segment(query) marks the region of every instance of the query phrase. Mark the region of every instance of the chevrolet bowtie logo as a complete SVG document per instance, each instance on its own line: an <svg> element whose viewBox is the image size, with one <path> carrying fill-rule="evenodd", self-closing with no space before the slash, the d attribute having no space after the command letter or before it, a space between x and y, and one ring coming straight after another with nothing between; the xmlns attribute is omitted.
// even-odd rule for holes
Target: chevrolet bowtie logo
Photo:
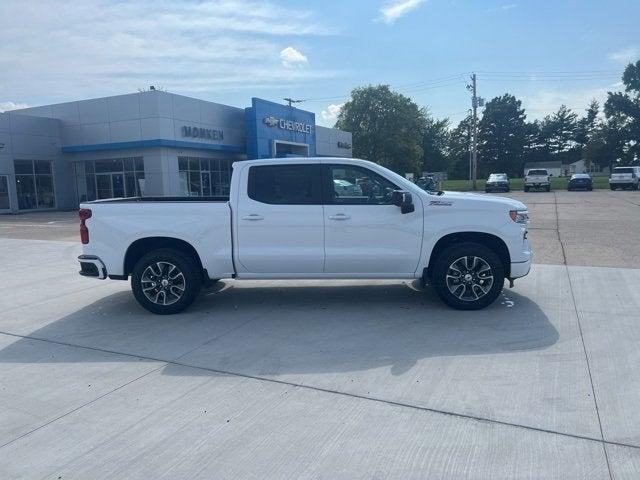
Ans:
<svg viewBox="0 0 640 480"><path fill-rule="evenodd" d="M279 119L275 117L271 116L270 116L263 118L263 123L270 127L273 127L278 125L279 121Z"/></svg>

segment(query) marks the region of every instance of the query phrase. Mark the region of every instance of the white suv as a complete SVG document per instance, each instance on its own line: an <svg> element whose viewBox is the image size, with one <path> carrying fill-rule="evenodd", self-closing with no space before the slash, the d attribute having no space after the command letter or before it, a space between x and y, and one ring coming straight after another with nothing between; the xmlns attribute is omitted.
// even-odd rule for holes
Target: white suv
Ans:
<svg viewBox="0 0 640 480"><path fill-rule="evenodd" d="M612 172L609 181L611 191L620 188L624 189L629 188L636 190L639 190L640 174L640 166L630 166L626 167L615 167Z"/></svg>

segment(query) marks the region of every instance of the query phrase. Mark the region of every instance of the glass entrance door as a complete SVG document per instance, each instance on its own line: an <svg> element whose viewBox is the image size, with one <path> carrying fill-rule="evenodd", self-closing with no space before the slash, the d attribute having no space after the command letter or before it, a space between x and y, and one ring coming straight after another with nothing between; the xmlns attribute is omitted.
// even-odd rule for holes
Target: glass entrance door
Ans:
<svg viewBox="0 0 640 480"><path fill-rule="evenodd" d="M97 196L98 199L103 199L125 197L124 176L122 173L106 173L102 174L96 174Z"/></svg>
<svg viewBox="0 0 640 480"><path fill-rule="evenodd" d="M96 174L97 195L97 199L103 199L112 198L111 174Z"/></svg>
<svg viewBox="0 0 640 480"><path fill-rule="evenodd" d="M9 211L10 209L10 204L8 188L8 176L0 176L0 212Z"/></svg>

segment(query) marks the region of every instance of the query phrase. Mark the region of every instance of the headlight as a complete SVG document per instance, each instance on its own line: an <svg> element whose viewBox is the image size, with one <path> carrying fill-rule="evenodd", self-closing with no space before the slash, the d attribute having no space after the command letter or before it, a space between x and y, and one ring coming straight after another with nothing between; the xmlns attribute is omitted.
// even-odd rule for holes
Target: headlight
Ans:
<svg viewBox="0 0 640 480"><path fill-rule="evenodd" d="M527 210L511 210L509 213L510 218L516 223L527 224L529 220L529 215Z"/></svg>

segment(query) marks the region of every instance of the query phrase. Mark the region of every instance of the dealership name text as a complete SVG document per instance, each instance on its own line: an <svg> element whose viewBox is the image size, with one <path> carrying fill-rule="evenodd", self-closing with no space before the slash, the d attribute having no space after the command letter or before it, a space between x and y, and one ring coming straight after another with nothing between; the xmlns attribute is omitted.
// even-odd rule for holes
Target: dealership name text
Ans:
<svg viewBox="0 0 640 480"><path fill-rule="evenodd" d="M186 126L182 126L182 136L185 137L206 139L213 140L223 140L223 132L222 130L194 127Z"/></svg>
<svg viewBox="0 0 640 480"><path fill-rule="evenodd" d="M281 129L303 133L311 134L311 125L299 122L277 118L272 116L268 116L263 119L264 124L270 127L277 127Z"/></svg>

